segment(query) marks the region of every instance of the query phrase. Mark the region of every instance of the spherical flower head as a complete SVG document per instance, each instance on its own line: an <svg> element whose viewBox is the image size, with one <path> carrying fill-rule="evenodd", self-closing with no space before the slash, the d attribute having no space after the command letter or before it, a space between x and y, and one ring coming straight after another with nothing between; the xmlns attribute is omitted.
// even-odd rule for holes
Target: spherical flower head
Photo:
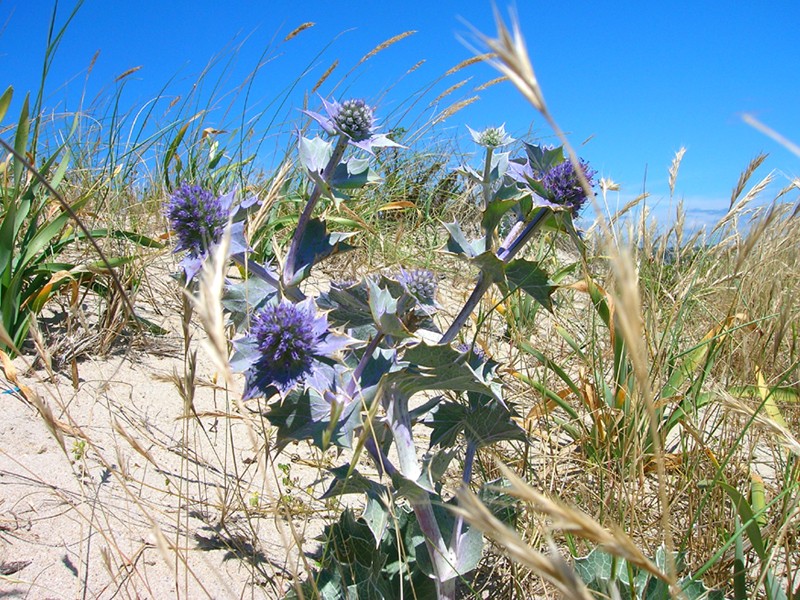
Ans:
<svg viewBox="0 0 800 600"><path fill-rule="evenodd" d="M412 295L425 304L433 304L435 301L435 297L437 289L437 282L436 277L431 271L423 269L413 269L408 271L401 269L397 279L406 289Z"/></svg>
<svg viewBox="0 0 800 600"><path fill-rule="evenodd" d="M373 110L361 99L347 100L340 104L336 113L332 117L337 129L355 141L360 141L368 139L372 134L372 130L374 121Z"/></svg>
<svg viewBox="0 0 800 600"><path fill-rule="evenodd" d="M172 193L166 211L170 224L178 239L176 251L186 250L191 257L199 257L221 238L229 216L229 208L225 206L215 194L199 186L184 183Z"/></svg>
<svg viewBox="0 0 800 600"><path fill-rule="evenodd" d="M246 339L253 350L253 357L246 375L247 383L245 398L277 391L284 395L299 384L309 382L321 373L320 361L329 359L332 353L346 345L348 339L329 333L326 315L318 316L310 298L298 304L283 302L267 305L254 315L250 333Z"/></svg>
<svg viewBox="0 0 800 600"><path fill-rule="evenodd" d="M566 160L549 169L542 177L541 184L547 192L552 203L570 209L574 215L578 213L587 200L587 195L570 160ZM581 160L580 164L586 179L590 187L594 185L593 178L596 173L585 161Z"/></svg>

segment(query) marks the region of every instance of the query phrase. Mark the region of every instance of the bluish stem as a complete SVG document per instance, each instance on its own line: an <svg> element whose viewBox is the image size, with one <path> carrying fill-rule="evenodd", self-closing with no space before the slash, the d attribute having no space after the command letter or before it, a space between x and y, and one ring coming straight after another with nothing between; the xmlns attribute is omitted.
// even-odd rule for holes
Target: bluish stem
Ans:
<svg viewBox="0 0 800 600"><path fill-rule="evenodd" d="M449 328L442 336L439 343L444 344L451 343L493 283L481 273L478 278L476 286ZM545 208L540 211L523 229L517 236L512 238L516 230L505 240L503 245L498 251L498 258L507 263L516 256L542 224L546 216L550 214L550 209Z"/></svg>
<svg viewBox="0 0 800 600"><path fill-rule="evenodd" d="M472 439L468 439L464 462L464 469L462 477L462 481L465 486L469 484L472 478L472 474L477 447L476 441ZM460 550L461 535L463 528L463 518L460 514L456 520L451 539L450 547L453 549L455 556L459 556Z"/></svg>
<svg viewBox="0 0 800 600"><path fill-rule="evenodd" d="M424 493L410 500L420 529L423 533L433 568L438 600L455 600L455 584L456 578L455 555L446 547L428 494Z"/></svg>
<svg viewBox="0 0 800 600"><path fill-rule="evenodd" d="M367 450L375 462L378 473L381 477L384 473L392 477L397 473L397 469L391 462L382 449L378 446L374 436L370 435L366 440L364 446Z"/></svg>
<svg viewBox="0 0 800 600"><path fill-rule="evenodd" d="M254 261L247 260L247 253L240 253L232 255L233 261L244 268L248 272L258 277L273 287L278 291L280 288L280 284L277 278L263 266Z"/></svg>
<svg viewBox="0 0 800 600"><path fill-rule="evenodd" d="M294 277L298 250L303 239L307 226L311 219L314 209L322 194L322 186L317 182L300 216L294 233L291 242L282 274L282 280L285 284ZM321 174L323 181L327 184L333 175L346 150L349 140L346 136L340 135L328 163Z"/></svg>
<svg viewBox="0 0 800 600"><path fill-rule="evenodd" d="M491 161L493 153L493 148L489 147L486 151L482 185L483 197L483 212L485 213L488 207L491 195L491 181L490 177L491 173ZM488 228L484 228L485 242L485 251L492 251L492 244L493 232Z"/></svg>
<svg viewBox="0 0 800 600"><path fill-rule="evenodd" d="M356 387L365 369L368 362L380 343L384 339L384 335L382 332L378 332L369 343L356 367L353 372L352 377L347 388L347 395L352 399L356 391Z"/></svg>

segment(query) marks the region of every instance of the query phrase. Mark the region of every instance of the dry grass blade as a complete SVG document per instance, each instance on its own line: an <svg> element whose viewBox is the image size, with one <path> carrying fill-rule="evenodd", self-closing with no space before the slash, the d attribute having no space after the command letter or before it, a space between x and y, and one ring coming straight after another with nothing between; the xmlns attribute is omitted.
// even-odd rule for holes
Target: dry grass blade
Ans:
<svg viewBox="0 0 800 600"><path fill-rule="evenodd" d="M421 67L426 61L424 58L416 63L410 68L407 70L406 75L412 73Z"/></svg>
<svg viewBox="0 0 800 600"><path fill-rule="evenodd" d="M482 91L497 84L508 81L508 76L501 76L496 78L495 78L484 83L474 89L474 91Z"/></svg>
<svg viewBox="0 0 800 600"><path fill-rule="evenodd" d="M117 419L113 417L112 426L114 431L120 435L136 452L142 456L155 467L159 467L152 455L134 438L125 430Z"/></svg>
<svg viewBox="0 0 800 600"><path fill-rule="evenodd" d="M761 153L752 159L744 171L740 175L738 182L731 195L730 207L732 208L743 191L747 182L755 170L757 170L768 156L766 153Z"/></svg>
<svg viewBox="0 0 800 600"><path fill-rule="evenodd" d="M405 38L410 36L416 33L416 30L409 30L393 37L380 44L361 58L358 62L356 66L360 65L368 60L380 52L384 50Z"/></svg>
<svg viewBox="0 0 800 600"><path fill-rule="evenodd" d="M454 103L444 110L439 116L434 119L433 124L437 124L445 120L461 110L479 99L479 96L474 96L467 99Z"/></svg>
<svg viewBox="0 0 800 600"><path fill-rule="evenodd" d="M482 54L479 54L464 60L459 63L445 72L444 77L451 75L467 67L477 63L490 60L497 57L495 53L486 53Z"/></svg>
<svg viewBox="0 0 800 600"><path fill-rule="evenodd" d="M762 123L752 115L746 114L742 118L747 123L759 131L785 147L789 151L800 157L800 147L769 127Z"/></svg>
<svg viewBox="0 0 800 600"><path fill-rule="evenodd" d="M472 78L471 77L466 79L462 80L448 88L440 94L432 101L430 102L428 106L431 107L439 103L443 99L469 82Z"/></svg>
<svg viewBox="0 0 800 600"><path fill-rule="evenodd" d="M477 528L503 548L511 558L549 581L567 598L582 599L588 600L592 598L585 586L561 557L556 554L546 555L530 547L518 534L496 518L478 497L466 488L462 488L458 493L458 506L451 509L457 514L461 516L472 526Z"/></svg>
<svg viewBox="0 0 800 600"><path fill-rule="evenodd" d="M777 441L797 456L800 457L800 441L785 427L778 423L763 411L756 411L739 400L725 392L721 392L724 405L729 409L751 419L756 423L767 429L775 436Z"/></svg>
<svg viewBox="0 0 800 600"><path fill-rule="evenodd" d="M225 284L225 273L227 265L228 250L230 243L230 226L228 226L220 243L208 260L204 262L199 283L197 297L189 296L190 300L193 304L202 325L208 337L203 341L203 345L217 370L222 374L226 382L231 384L233 380L232 374L228 360L228 346L224 316L221 302Z"/></svg>
<svg viewBox="0 0 800 600"><path fill-rule="evenodd" d="M248 230L252 232L256 231L268 221L270 213L276 200L280 197L282 189L288 178L294 165L293 161L287 159L281 165L273 178L257 212L253 218L248 224Z"/></svg>
<svg viewBox="0 0 800 600"><path fill-rule="evenodd" d="M667 489L666 470L653 392L650 383L650 374L647 349L645 344L644 323L638 277L629 249L609 248L609 255L613 257L612 268L615 276L616 288L614 296L616 309L615 316L627 347L640 395L643 400L648 418L658 479L658 492L661 511L662 528L667 555L667 563L670 581L674 581L676 570L673 552L674 547L670 518L670 505Z"/></svg>
<svg viewBox="0 0 800 600"><path fill-rule="evenodd" d="M323 74L318 80L312 88L311 91L312 94L317 92L317 91L323 84L337 67L339 64L339 60L335 59L334 61Z"/></svg>
<svg viewBox="0 0 800 600"><path fill-rule="evenodd" d="M492 66L504 74L519 90L534 107L542 113L546 113L546 105L531 64L523 36L519 30L517 19L512 15L512 23L513 35L509 31L498 10L495 7L495 18L497 29L497 38L491 38L475 30L475 34L492 52L498 58L485 58Z"/></svg>
<svg viewBox="0 0 800 600"><path fill-rule="evenodd" d="M505 465L498 463L499 468L510 483L510 487L497 488L498 490L531 504L537 512L544 514L552 520L552 527L560 529L602 546L609 553L624 559L664 581L669 581L668 577L651 561L647 558L624 532L618 529L610 530L602 526L588 515L576 509L567 506L536 491Z"/></svg>
<svg viewBox="0 0 800 600"><path fill-rule="evenodd" d="M675 157L674 157L669 170L669 183L670 195L673 196L674 194L675 185L680 165L686 151L686 147L681 147L676 153Z"/></svg>
<svg viewBox="0 0 800 600"><path fill-rule="evenodd" d="M2 362L3 371L6 378L10 383L17 387L19 391L23 396L38 412L45 424L47 428L56 440L64 453L67 454L64 434L87 439L80 430L56 419L48 403L42 398L32 389L19 380L16 369L8 355L4 351L0 350L0 362Z"/></svg>
<svg viewBox="0 0 800 600"><path fill-rule="evenodd" d="M115 78L115 82L118 82L126 78L136 72L142 69L142 65L138 65L140 66L137 66L127 70Z"/></svg>
<svg viewBox="0 0 800 600"><path fill-rule="evenodd" d="M283 41L287 42L292 39L298 35L302 32L316 25L314 22L304 22L292 31L285 37Z"/></svg>

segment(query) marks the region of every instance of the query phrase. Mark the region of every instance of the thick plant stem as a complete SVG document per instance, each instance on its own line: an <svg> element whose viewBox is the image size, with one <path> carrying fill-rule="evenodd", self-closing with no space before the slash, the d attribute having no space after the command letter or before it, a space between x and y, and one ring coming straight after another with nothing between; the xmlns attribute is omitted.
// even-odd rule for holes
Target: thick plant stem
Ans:
<svg viewBox="0 0 800 600"><path fill-rule="evenodd" d="M487 211L491 196L491 164L493 152L493 149L490 147L486 149L486 153L483 176L482 187L483 198L482 199L482 210L484 213ZM494 233L490 228L484 227L485 243L485 251L492 251L492 240Z"/></svg>
<svg viewBox="0 0 800 600"><path fill-rule="evenodd" d="M311 219L314 209L322 194L322 186L317 182L299 218L288 252L282 275L282 280L285 285L294 277L298 251L308 225ZM340 135L328 163L320 175L326 184L330 181L347 147L349 140L346 136Z"/></svg>
<svg viewBox="0 0 800 600"><path fill-rule="evenodd" d="M469 439L467 445L464 462L464 468L462 478L463 485L467 486L471 480L475 457L477 449L477 444L475 440ZM460 552L460 548L461 536L463 528L463 516L459 515L454 526L451 539L450 546L453 551L455 556L459 556Z"/></svg>
<svg viewBox="0 0 800 600"><path fill-rule="evenodd" d="M233 254L231 258L234 262L242 267L251 274L256 276L277 290L281 289L278 279L265 267L253 261L247 260L247 254L244 253Z"/></svg>
<svg viewBox="0 0 800 600"><path fill-rule="evenodd" d="M426 545L433 568L438 600L455 600L455 585L456 579L455 556L446 546L433 510L429 495L421 493L410 501L419 526L425 538Z"/></svg>
<svg viewBox="0 0 800 600"><path fill-rule="evenodd" d="M478 278L476 286L449 328L442 336L439 343L446 344L452 341L466 322L492 284L491 280L481 273ZM542 224L551 211L543 208L531 221L526 224L520 233L516 237L511 236L498 251L498 258L507 263L514 258L527 243Z"/></svg>
<svg viewBox="0 0 800 600"><path fill-rule="evenodd" d="M353 372L352 377L348 385L347 390L348 395L352 398L357 390L356 388L366 367L367 364L382 340L383 340L385 336L382 332L378 332L372 339L367 346L359 362Z"/></svg>

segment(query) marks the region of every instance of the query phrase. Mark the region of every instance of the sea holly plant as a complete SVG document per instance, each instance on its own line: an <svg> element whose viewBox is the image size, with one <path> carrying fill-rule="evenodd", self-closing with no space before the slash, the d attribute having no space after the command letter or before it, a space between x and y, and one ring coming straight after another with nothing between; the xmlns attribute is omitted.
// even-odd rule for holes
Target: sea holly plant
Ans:
<svg viewBox="0 0 800 600"><path fill-rule="evenodd" d="M437 301L438 275L425 269L409 268L369 275L358 281L332 282L319 294L302 284L318 263L348 248L349 233L329 232L325 218L314 214L320 199L346 203L348 190L380 183L370 166L372 148L396 144L376 131L373 109L361 100L323 101L323 113L307 112L331 139L299 137L298 157L312 185L283 259L273 270L247 260L247 242L241 237L232 257L246 267L255 265L244 282L228 284L223 302L236 331L231 367L245 376L245 398L266 398L266 417L276 429L278 450L291 441L306 440L323 450L337 445L348 460L330 470L331 482L324 499L352 493L364 495L367 503L359 516L348 510L327 531L320 569L303 587L329 599L362 593L400 599L413 591L419 597L455 598L456 582L477 566L482 550L482 535L447 509L456 501L443 485L444 474L461 458L461 481L471 483L477 450L495 443L524 439L524 431L514 422L514 406L505 400L498 365L461 330L492 284L506 294L519 289L550 310L554 286L545 270L520 254L543 224L574 234L572 219L585 201L585 194L578 191L575 174L560 148L545 149L527 144L522 159L497 150L513 142L502 127L471 133L485 152L482 172L466 166L458 170L476 185L483 235L470 240L457 222L445 224L449 234L446 249L479 271L475 287L456 318L445 329ZM234 221L249 200L233 211L232 204L186 185L174 193L168 213L190 265L187 275L207 256L227 222ZM358 469L364 454L372 460L379 476L370 479ZM417 448L421 427L431 432L428 448ZM589 182L593 171L581 164Z"/></svg>

